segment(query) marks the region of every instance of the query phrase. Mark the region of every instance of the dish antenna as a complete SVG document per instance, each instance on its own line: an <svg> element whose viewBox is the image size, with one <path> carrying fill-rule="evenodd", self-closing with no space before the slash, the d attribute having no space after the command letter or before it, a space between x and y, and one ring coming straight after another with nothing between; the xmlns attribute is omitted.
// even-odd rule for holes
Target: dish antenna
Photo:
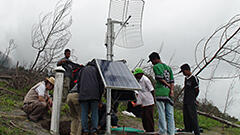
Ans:
<svg viewBox="0 0 240 135"><path fill-rule="evenodd" d="M127 48L136 48L142 46L143 46L142 33L142 21L144 5L144 0L110 0L109 11L108 13L107 26L106 42L105 44L107 48L107 58L108 60L112 60L113 54L113 45L116 45L120 47Z"/></svg>
<svg viewBox="0 0 240 135"><path fill-rule="evenodd" d="M143 46L142 33L142 20L144 5L145 4L144 0L110 0L109 10L108 14L107 25L107 29L106 40L105 44L107 48L107 60L109 61L113 61L113 45L116 45L120 47L127 48L136 48L142 46ZM109 87L107 90L107 121L106 126L107 132L105 132L109 135L111 134L111 128L110 130L111 124L111 90Z"/></svg>

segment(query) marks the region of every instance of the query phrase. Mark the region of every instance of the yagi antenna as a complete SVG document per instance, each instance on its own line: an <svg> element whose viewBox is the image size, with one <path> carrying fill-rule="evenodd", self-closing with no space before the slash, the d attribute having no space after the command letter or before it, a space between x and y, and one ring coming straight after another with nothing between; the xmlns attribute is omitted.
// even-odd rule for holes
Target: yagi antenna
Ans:
<svg viewBox="0 0 240 135"><path fill-rule="evenodd" d="M112 60L113 54L112 48L114 44L115 45L125 48L136 48L142 46L143 46L142 33L142 21L144 5L145 2L142 0L110 0L109 11L108 15L107 28L106 41L105 45L107 46L107 58L108 60Z"/></svg>

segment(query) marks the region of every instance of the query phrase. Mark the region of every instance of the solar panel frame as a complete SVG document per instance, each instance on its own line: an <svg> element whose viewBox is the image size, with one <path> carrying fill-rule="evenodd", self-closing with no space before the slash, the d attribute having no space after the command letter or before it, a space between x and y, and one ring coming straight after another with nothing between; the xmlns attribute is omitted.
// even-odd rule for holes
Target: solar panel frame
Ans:
<svg viewBox="0 0 240 135"><path fill-rule="evenodd" d="M124 90L141 90L141 86L140 85L135 78L131 72L128 68L127 65L126 66L123 62L115 61L111 61L99 59L96 59L96 64L98 69L103 82L106 89ZM102 70L100 64L101 61L105 61L110 63L108 64L112 66L112 64L117 63L119 67L120 65L124 67L119 69L123 70L120 72L125 72L121 75L129 75L126 77L130 77L129 80L133 81L135 84L135 86L131 86L131 83L130 83L126 81L123 82L126 82L130 85L128 86L116 86L112 85L107 82L106 83L106 79ZM128 70L123 71L125 70L122 68L124 68ZM111 68L113 67L108 66ZM121 81L123 81L122 79ZM127 72L128 71L130 72Z"/></svg>

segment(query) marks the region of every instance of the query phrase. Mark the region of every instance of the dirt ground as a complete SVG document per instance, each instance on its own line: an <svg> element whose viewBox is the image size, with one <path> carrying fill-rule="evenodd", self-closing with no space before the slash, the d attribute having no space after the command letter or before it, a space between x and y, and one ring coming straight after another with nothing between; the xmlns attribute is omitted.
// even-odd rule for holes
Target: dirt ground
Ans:
<svg viewBox="0 0 240 135"><path fill-rule="evenodd" d="M18 127L23 130L30 132L31 134L40 135L52 135L49 133L50 125L50 119L40 121L37 123L32 122L28 120L24 112L20 109L16 109L16 110L7 113L5 112L0 112L0 117L3 118L10 120L16 127ZM141 120L140 118L135 118L124 115L119 112L118 114L119 118L119 123L118 121L119 126L132 127L132 128L143 129L142 125ZM60 131L61 135L69 135L70 127L70 120L67 118L62 118L60 125ZM205 133L201 133L201 135L222 135L221 133L217 132L217 128L216 131L208 131ZM193 135L195 134L187 133L179 133L176 135Z"/></svg>
<svg viewBox="0 0 240 135"><path fill-rule="evenodd" d="M43 135L50 135L50 134L47 130L43 129L40 123L35 123L28 120L25 114L22 110L17 109L15 110L14 110L10 112L0 112L0 117L11 121L12 125L20 129L30 133L30 134Z"/></svg>
<svg viewBox="0 0 240 135"><path fill-rule="evenodd" d="M5 113L7 112L1 112L0 110L0 116L1 118L5 118L7 120L11 120L15 125L17 127L23 130L27 131L32 134L37 135L50 135L49 131L50 127L50 119L42 120L37 123L33 122L28 120L25 113L20 109L15 109L15 110ZM139 118L133 118L128 116L122 115L124 114L119 113L119 125L122 126L130 127L139 129L143 129L141 121ZM60 131L61 135L69 135L70 129L70 122L69 118L60 118L62 119L60 125Z"/></svg>

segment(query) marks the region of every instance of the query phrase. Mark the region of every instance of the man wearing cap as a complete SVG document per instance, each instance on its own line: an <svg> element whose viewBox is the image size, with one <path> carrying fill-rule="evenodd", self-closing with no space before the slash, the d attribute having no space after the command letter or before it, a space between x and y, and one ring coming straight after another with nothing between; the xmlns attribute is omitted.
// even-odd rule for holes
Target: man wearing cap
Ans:
<svg viewBox="0 0 240 135"><path fill-rule="evenodd" d="M133 74L135 74L134 75L138 81L142 88L139 92L138 90L137 102L136 105L141 105L142 107L142 121L143 127L146 132L154 132L154 121L153 117L154 105L154 89L150 80L144 74L143 70L140 68L136 68ZM135 106L134 102L133 105L134 106Z"/></svg>
<svg viewBox="0 0 240 135"><path fill-rule="evenodd" d="M199 81L197 77L193 75L192 75L190 67L188 64L184 64L180 67L181 69L180 73L181 71L185 77L186 75L184 86L184 93L183 106L183 110L184 124L185 128L184 131L189 132L195 131L194 132L195 135L200 135L199 127L198 122L197 112L196 107L196 99L199 93Z"/></svg>
<svg viewBox="0 0 240 135"><path fill-rule="evenodd" d="M160 58L159 54L155 52L154 52L149 55L149 62L151 61L154 66L153 65L153 70L155 74L155 78L157 82L155 86L155 89L156 103L159 115L159 134L162 135L173 135L176 133L175 132L174 111L172 97L173 99L174 93L174 80L173 76L172 69L161 61Z"/></svg>
<svg viewBox="0 0 240 135"><path fill-rule="evenodd" d="M45 80L38 83L30 89L24 99L24 104L22 108L25 113L26 113L29 120L36 122L41 119L43 118L44 114L46 114L48 109L52 106L52 100L49 96L49 90L51 90L53 89L55 80L54 77L49 77L51 78L46 78Z"/></svg>

